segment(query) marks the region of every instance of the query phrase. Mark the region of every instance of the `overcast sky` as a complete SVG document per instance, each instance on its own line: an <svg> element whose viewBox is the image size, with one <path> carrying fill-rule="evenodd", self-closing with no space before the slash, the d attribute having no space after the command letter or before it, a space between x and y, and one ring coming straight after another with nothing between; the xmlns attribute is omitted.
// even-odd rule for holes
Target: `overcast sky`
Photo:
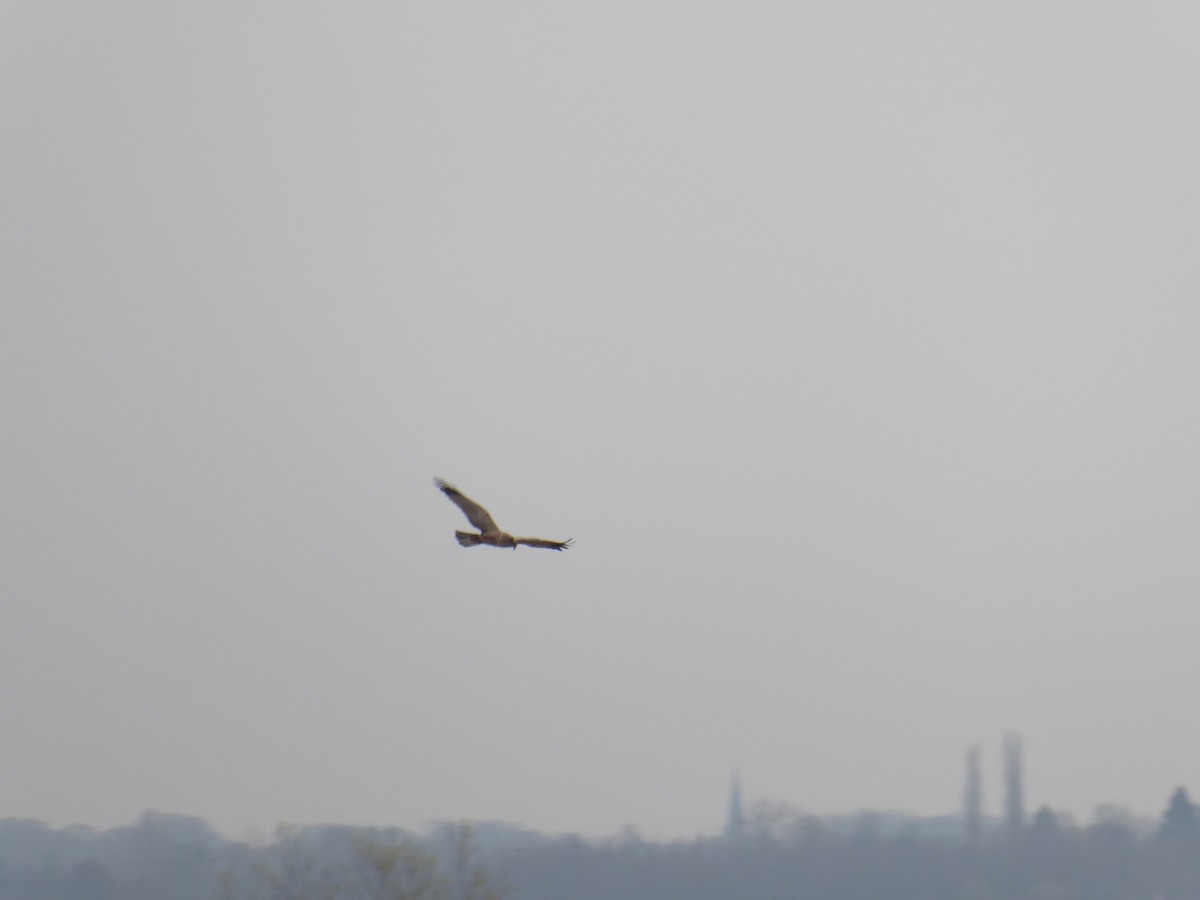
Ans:
<svg viewBox="0 0 1200 900"><path fill-rule="evenodd" d="M1157 816L1176 784L1200 791L1200 255L1200 16L1189 2L676 2L17 3L0 6L0 416L0 724L0 814L111 827L150 809L199 815L232 834L282 821L417 825L432 819L504 819L544 830L607 834L630 822L658 838L719 829L731 770L740 769L746 794L827 812L893 808L932 815L959 807L966 745L982 741L989 812L999 811L1001 733L1025 735L1028 802L1089 815L1103 801ZM577 541L570 553L458 547L462 516L430 483L447 478L514 532Z"/></svg>

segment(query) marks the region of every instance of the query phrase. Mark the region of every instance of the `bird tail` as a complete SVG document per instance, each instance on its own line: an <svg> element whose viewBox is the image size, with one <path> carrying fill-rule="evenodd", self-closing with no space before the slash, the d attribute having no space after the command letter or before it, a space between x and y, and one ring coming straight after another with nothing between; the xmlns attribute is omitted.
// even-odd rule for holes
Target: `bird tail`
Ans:
<svg viewBox="0 0 1200 900"><path fill-rule="evenodd" d="M478 545L482 542L479 534L457 531L456 530L455 534L460 545L464 547L469 547Z"/></svg>

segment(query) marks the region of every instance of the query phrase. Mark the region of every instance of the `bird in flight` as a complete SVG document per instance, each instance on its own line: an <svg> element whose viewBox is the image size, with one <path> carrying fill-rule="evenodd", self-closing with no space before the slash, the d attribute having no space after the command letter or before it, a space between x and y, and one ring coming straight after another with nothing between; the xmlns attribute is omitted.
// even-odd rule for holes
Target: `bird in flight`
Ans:
<svg viewBox="0 0 1200 900"><path fill-rule="evenodd" d="M456 537L461 546L468 547L485 544L497 547L510 547L514 549L519 545L557 550L569 549L573 542L571 538L562 542L538 538L516 537L500 530L487 510L442 479L437 477L435 484L446 496L462 510L471 524L479 529L479 533L456 531Z"/></svg>

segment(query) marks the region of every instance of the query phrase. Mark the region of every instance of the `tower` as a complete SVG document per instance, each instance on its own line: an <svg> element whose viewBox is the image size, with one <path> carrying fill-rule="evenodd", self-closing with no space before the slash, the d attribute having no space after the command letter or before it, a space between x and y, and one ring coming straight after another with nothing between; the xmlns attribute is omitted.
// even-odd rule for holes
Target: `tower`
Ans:
<svg viewBox="0 0 1200 900"><path fill-rule="evenodd" d="M980 749L977 743L968 747L966 758L966 781L963 800L963 815L966 840L969 846L975 847L980 844L982 833L982 782L980 760Z"/></svg>
<svg viewBox="0 0 1200 900"><path fill-rule="evenodd" d="M724 832L724 837L728 840L737 841L744 838L746 825L742 802L740 776L738 772L734 770L731 779L728 809Z"/></svg>
<svg viewBox="0 0 1200 900"><path fill-rule="evenodd" d="M1002 746L1004 762L1005 809L1004 810L1006 831L1009 838L1017 838L1024 828L1023 783L1023 741L1020 735L1010 731L1004 735Z"/></svg>

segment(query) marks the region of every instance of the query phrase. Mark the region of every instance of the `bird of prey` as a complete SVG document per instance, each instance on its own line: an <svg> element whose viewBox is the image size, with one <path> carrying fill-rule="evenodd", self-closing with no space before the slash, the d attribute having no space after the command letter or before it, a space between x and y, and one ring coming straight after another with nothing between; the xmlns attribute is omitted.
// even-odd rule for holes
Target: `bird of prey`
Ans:
<svg viewBox="0 0 1200 900"><path fill-rule="evenodd" d="M573 542L571 538L562 542L538 538L516 537L500 530L486 509L464 495L457 489L440 478L436 478L434 483L454 503L462 510L471 524L479 529L479 533L456 531L456 537L461 546L468 547L484 544L497 547L510 547L514 549L519 545L557 550L569 549Z"/></svg>

